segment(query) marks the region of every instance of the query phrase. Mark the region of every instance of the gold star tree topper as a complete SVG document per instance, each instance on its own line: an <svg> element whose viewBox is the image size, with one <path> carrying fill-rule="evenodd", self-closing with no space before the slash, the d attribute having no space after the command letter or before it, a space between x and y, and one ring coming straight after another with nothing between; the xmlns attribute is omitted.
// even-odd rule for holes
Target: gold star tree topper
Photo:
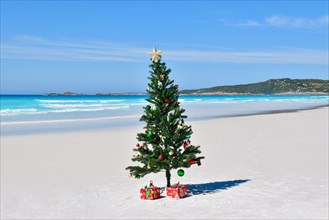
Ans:
<svg viewBox="0 0 329 220"><path fill-rule="evenodd" d="M157 50L154 46L152 51L148 53L151 57L152 62L159 62L157 61L161 60L161 55L160 55L162 52L162 50Z"/></svg>

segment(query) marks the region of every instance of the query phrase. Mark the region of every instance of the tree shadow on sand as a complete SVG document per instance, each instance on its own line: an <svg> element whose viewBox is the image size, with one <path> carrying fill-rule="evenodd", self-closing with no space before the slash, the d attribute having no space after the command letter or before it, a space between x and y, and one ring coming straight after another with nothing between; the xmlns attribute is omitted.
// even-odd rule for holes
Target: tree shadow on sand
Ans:
<svg viewBox="0 0 329 220"><path fill-rule="evenodd" d="M226 190L232 187L234 187L246 182L251 181L248 179L244 179L246 180L239 180L227 181L217 182L198 184L187 184L188 191L190 196L197 195L205 194L209 194L217 192L221 190Z"/></svg>

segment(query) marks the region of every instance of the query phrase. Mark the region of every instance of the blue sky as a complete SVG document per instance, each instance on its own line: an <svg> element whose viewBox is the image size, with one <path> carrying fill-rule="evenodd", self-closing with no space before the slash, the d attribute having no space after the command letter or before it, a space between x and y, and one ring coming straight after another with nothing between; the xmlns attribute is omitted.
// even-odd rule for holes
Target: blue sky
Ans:
<svg viewBox="0 0 329 220"><path fill-rule="evenodd" d="M163 51L162 58L172 70L171 77L183 89L202 88L214 86L257 82L273 78L313 78L328 79L328 1L172 1L168 2L132 1L1 1L1 94L34 94L70 91L91 94L99 92L145 92L150 60L147 53L155 46Z"/></svg>

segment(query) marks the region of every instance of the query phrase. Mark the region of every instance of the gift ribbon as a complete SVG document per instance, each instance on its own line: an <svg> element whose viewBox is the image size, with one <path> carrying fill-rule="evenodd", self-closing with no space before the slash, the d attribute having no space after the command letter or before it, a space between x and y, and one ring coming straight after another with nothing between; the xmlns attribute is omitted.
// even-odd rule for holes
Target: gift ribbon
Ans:
<svg viewBox="0 0 329 220"><path fill-rule="evenodd" d="M146 192L146 197L148 200L149 194L150 196L150 191L147 187Z"/></svg>
<svg viewBox="0 0 329 220"><path fill-rule="evenodd" d="M182 187L179 188L180 193L180 197L183 197L184 195L184 191Z"/></svg>

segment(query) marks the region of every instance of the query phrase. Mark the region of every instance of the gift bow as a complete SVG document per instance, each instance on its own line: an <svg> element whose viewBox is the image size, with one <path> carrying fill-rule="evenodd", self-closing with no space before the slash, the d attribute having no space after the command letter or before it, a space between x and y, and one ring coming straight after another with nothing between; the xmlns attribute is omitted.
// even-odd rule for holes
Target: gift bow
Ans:
<svg viewBox="0 0 329 220"><path fill-rule="evenodd" d="M180 182L177 183L171 186L172 188L176 188L179 187Z"/></svg>
<svg viewBox="0 0 329 220"><path fill-rule="evenodd" d="M148 198L151 193L151 189L155 189L153 190L156 191L156 188L158 188L153 185L153 181L151 180L148 188L146 184L145 189L146 198ZM164 189L161 190L160 188L160 195L162 193Z"/></svg>

